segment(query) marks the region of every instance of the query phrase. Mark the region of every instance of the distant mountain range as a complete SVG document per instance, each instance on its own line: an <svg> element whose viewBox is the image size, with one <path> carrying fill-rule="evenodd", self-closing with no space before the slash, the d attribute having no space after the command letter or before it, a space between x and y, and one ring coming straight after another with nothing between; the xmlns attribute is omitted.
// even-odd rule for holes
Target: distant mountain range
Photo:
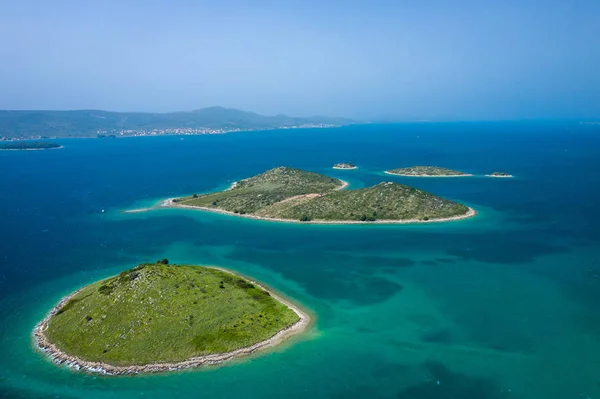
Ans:
<svg viewBox="0 0 600 399"><path fill-rule="evenodd" d="M284 115L266 116L240 110L221 107L210 107L188 112L156 113L127 113L92 110L57 111L0 111L0 138L23 138L54 137L58 138L75 137L121 136L167 134L199 134L222 133L241 130L257 130L302 127L335 126L351 124L352 120L341 118L319 116L311 117L292 117Z"/></svg>

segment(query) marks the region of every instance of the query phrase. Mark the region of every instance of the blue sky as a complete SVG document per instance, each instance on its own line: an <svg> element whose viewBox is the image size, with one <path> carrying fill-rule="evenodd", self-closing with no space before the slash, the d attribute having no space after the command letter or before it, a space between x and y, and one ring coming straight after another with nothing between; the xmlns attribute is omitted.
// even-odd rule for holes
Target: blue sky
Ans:
<svg viewBox="0 0 600 399"><path fill-rule="evenodd" d="M119 111L177 111L219 105L269 114L313 115L320 114L364 118L386 117L401 120L467 120L600 118L600 1L526 1L431 1L312 1L160 1L0 0L0 109L101 109Z"/></svg>

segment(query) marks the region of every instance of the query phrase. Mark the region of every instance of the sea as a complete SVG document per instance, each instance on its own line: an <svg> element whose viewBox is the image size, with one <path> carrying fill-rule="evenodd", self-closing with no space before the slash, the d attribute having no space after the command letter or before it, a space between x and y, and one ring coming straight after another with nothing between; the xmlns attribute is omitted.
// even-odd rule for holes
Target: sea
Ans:
<svg viewBox="0 0 600 399"><path fill-rule="evenodd" d="M568 122L519 122L367 124L335 128L243 132L217 135L55 140L65 147L53 151L0 151L0 398L307 398L485 399L508 398L539 399L600 399L600 126ZM272 349L225 364L172 373L116 377L81 373L50 362L33 344L31 330L63 296L87 284L161 257L174 263L222 266L261 281L308 310L315 321L308 331ZM254 220L194 210L165 209L123 214L123 210L150 207L165 198L224 189L234 182L278 166L289 166L322 173L348 181L351 190L393 180L469 205L478 211L477 217L453 222L404 225L308 225ZM385 175L384 170L415 165L434 165L468 172L475 176L455 178L416 178ZM333 163L353 162L358 170L333 170ZM511 180L483 176L495 170L515 175Z"/></svg>

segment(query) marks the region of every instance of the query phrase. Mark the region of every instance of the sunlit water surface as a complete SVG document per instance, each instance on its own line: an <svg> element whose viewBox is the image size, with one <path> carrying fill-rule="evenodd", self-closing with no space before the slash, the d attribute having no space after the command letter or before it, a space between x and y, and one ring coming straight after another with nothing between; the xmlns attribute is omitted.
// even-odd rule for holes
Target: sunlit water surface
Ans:
<svg viewBox="0 0 600 399"><path fill-rule="evenodd" d="M329 129L254 132L209 136L59 141L65 149L49 151L0 152L0 392L8 397L115 398L119 397L352 398L600 398L600 214L600 128L576 124L490 123L460 124L371 125ZM166 257L176 263L219 265L254 277L302 304L316 316L315 326L301 337L265 353L221 366L168 374L127 377L108 377L79 373L54 365L32 347L31 329L60 298L79 287L144 262ZM354 189L387 180L409 184L470 205L480 212L476 218L449 223L389 226L336 226L296 225L250 220L196 211L167 209L125 215L121 210L148 206L165 197L224 188L234 181L280 165L309 169L347 180ZM414 165L439 165L480 175L466 178L423 179L395 177L382 174L385 169ZM493 179L480 176L497 170L515 174L515 179ZM336 162L354 162L360 169L347 171L330 169Z"/></svg>

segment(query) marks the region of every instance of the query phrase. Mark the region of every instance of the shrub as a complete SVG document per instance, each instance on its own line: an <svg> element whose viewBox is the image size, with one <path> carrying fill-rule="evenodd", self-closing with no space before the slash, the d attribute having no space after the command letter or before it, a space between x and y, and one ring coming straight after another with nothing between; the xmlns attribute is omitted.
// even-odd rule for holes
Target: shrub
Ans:
<svg viewBox="0 0 600 399"><path fill-rule="evenodd" d="M98 290L99 293L105 295L110 295L113 291L113 287L108 285L102 285Z"/></svg>
<svg viewBox="0 0 600 399"><path fill-rule="evenodd" d="M241 288L244 289L250 289L254 288L254 285L242 279L238 279L236 282L236 285Z"/></svg>
<svg viewBox="0 0 600 399"><path fill-rule="evenodd" d="M423 217L424 222L425 221L428 221L430 219L428 218L430 217L427 216Z"/></svg>
<svg viewBox="0 0 600 399"><path fill-rule="evenodd" d="M303 222L306 222L311 220L311 218L309 216L305 215L303 215L299 220Z"/></svg>
<svg viewBox="0 0 600 399"><path fill-rule="evenodd" d="M156 261L157 264L161 264L165 265L169 264L169 263L168 259L164 258Z"/></svg>
<svg viewBox="0 0 600 399"><path fill-rule="evenodd" d="M198 194L194 194L193 193L192 198L198 198Z"/></svg>

